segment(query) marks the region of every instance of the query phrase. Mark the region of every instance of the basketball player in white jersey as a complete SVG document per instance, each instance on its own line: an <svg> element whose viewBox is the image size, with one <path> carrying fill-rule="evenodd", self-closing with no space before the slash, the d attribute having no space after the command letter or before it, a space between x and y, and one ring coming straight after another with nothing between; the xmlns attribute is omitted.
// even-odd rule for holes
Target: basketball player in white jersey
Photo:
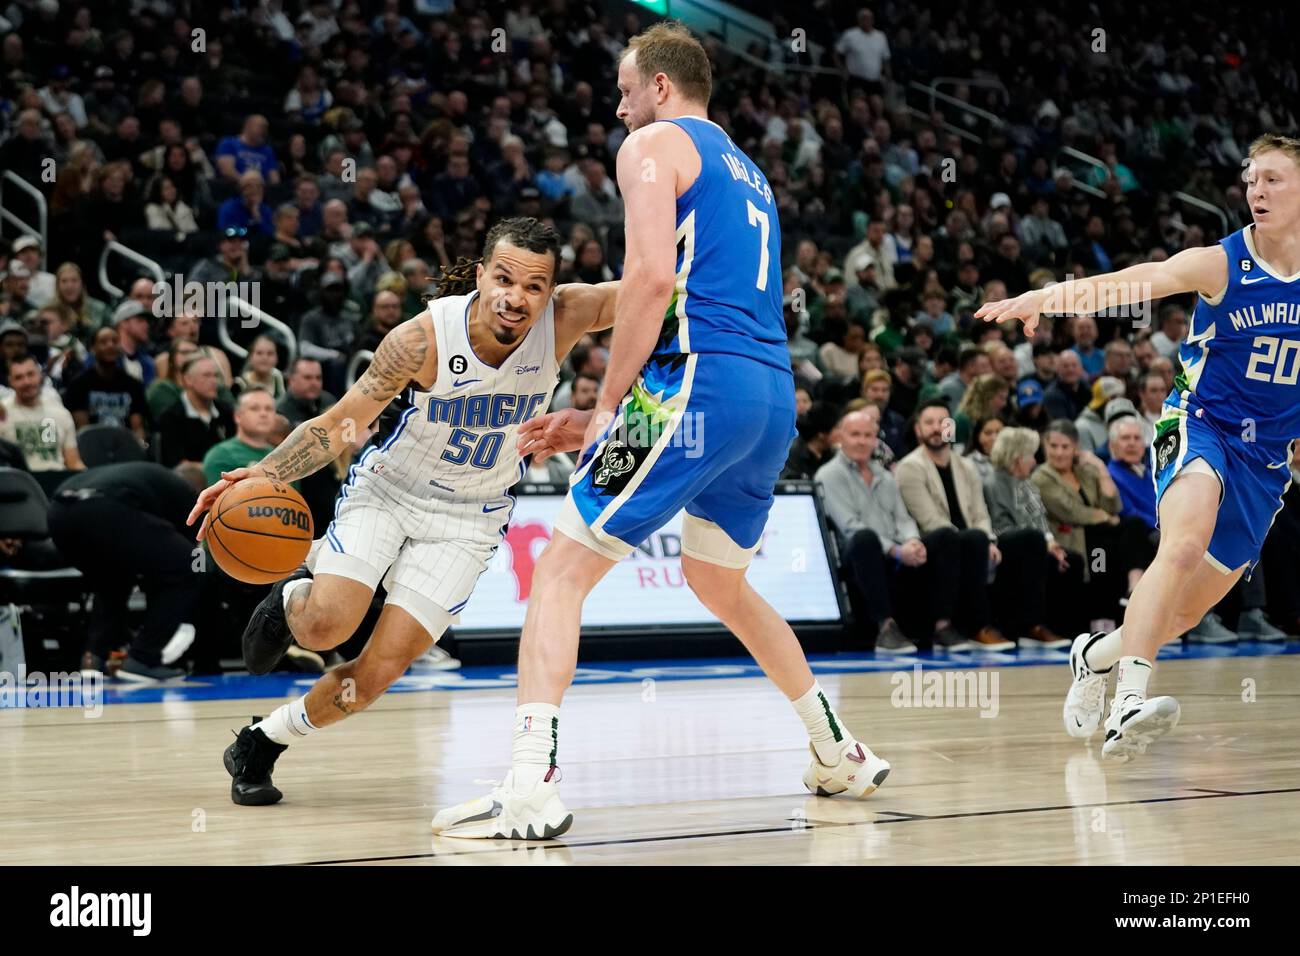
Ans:
<svg viewBox="0 0 1300 956"><path fill-rule="evenodd" d="M560 240L554 230L530 218L512 218L491 227L471 286L466 263L446 276L426 311L398 326L383 339L365 373L334 407L302 424L259 464L229 472L201 494L189 519L192 524L231 483L259 474L287 482L309 475L338 457L353 436L379 417L381 426L350 470L337 502L334 519L313 546L306 565L275 586L255 611L242 638L245 663L256 675L272 670L293 640L314 651L332 649L347 640L361 623L382 580L388 596L374 631L359 657L323 675L308 693L241 731L224 756L235 804L264 806L282 798L271 782L271 766L287 745L365 708L437 641L468 600L476 582L504 536L515 499L508 493L526 469L517 449L519 426L548 407L561 360L585 333L612 325L618 283L555 286Z"/></svg>
<svg viewBox="0 0 1300 956"><path fill-rule="evenodd" d="M1300 427L1300 139L1265 134L1251 145L1244 177L1253 223L1208 247L1187 249L1162 262L1141 264L1113 273L1072 281L983 306L975 315L989 322L1020 318L1031 335L1041 313L1090 313L1121 304L1192 292L1199 296L1180 355L1182 369L1165 403L1152 448L1152 471L1157 493L1160 540L1156 557L1132 595L1121 628L1109 634L1084 634L1077 637L1071 651L1072 683L1063 711L1068 734L1089 738L1102 721L1108 672L1118 663L1115 693L1105 724L1104 757L1130 760L1177 725L1181 710L1175 698L1145 696L1158 649L1189 629L1253 568L1289 483L1293 444Z"/></svg>

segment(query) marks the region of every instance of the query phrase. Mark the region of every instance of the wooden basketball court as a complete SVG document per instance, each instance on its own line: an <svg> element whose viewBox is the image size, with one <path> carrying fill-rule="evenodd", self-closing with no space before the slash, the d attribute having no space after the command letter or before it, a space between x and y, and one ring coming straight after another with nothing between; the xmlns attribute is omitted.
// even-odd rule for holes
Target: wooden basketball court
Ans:
<svg viewBox="0 0 1300 956"><path fill-rule="evenodd" d="M8 864L885 864L1291 864L1300 858L1300 770L1295 735L1300 655L1163 661L1152 690L1176 695L1184 706L1181 726L1146 757L1125 766L1100 761L1100 734L1088 744L1065 737L1059 716L1068 673L1060 664L985 669L998 677L996 716L981 717L978 707L894 707L898 682L890 671L819 677L850 727L895 767L885 787L863 803L808 796L799 782L808 758L802 727L775 688L758 678L576 686L567 699L561 725L562 792L577 820L563 840L544 844L434 839L428 825L435 810L484 792L508 768L513 690L404 693L386 696L368 711L289 749L274 774L286 800L266 809L233 806L221 757L233 730L281 702L277 699L111 704L94 720L75 710L0 710L0 862Z"/></svg>

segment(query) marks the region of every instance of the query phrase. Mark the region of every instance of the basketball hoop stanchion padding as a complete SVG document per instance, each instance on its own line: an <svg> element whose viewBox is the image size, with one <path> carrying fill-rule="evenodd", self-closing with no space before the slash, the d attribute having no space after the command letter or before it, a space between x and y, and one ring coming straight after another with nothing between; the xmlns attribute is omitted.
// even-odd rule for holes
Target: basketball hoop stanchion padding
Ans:
<svg viewBox="0 0 1300 956"><path fill-rule="evenodd" d="M303 497L288 484L265 476L247 478L229 487L219 496L210 509L206 539L211 554L220 568L232 578L248 584L269 584L281 580L303 563L311 546L314 531L311 513Z"/></svg>

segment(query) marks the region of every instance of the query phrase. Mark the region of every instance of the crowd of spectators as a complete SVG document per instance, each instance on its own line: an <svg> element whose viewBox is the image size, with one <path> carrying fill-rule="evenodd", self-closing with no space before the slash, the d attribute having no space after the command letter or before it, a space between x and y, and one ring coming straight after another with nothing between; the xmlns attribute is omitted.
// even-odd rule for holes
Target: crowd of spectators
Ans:
<svg viewBox="0 0 1300 956"><path fill-rule="evenodd" d="M1205 0L1184 3L1181 23L1110 0L1084 6L1052 0L1025 12L991 3L885 3L860 11L833 1L742 3L773 22L774 39L739 50L704 35L715 72L710 115L765 172L781 214L786 327L801 416L786 476L823 481L866 644L1004 647L1017 639L1050 645L1100 619L1116 619L1152 551L1155 528L1145 450L1175 376L1192 300L1170 298L1137 315L1060 316L1043 320L1035 336L971 320L982 302L1206 244L1250 221L1240 183L1240 158L1260 131L1295 132L1299 79L1288 47L1292 17L1280 7L1230 19ZM621 274L623 207L612 173L625 130L615 116L617 53L650 18L644 7L565 0L256 0L228 6L145 0L106 5L48 0L0 0L0 164L43 192L49 205L49 246L6 225L0 252L0 435L31 470L79 470L76 430L100 423L128 429L159 463L217 468L256 460L294 425L329 405L389 328L419 310L443 268L478 253L488 225L502 215L537 215L565 236L559 281L605 281ZM1300 629L1292 553L1300 521L1290 496L1258 573L1224 611L1242 635L1276 637L1261 608L1288 632ZM221 310L190 306L119 257L100 261L111 240L156 260L176 282L239 283L297 338L294 357L274 327L232 320L223 337ZM574 348L553 406L591 407L605 369L607 335ZM333 468L302 483L317 518L327 520L342 472ZM531 469L526 480L561 482L572 463L560 458ZM1233 637L1213 613L1197 629L1201 640ZM32 223L23 193L5 189L5 207ZM923 89L941 77L960 77L935 98ZM945 597L918 615L921 593Z"/></svg>

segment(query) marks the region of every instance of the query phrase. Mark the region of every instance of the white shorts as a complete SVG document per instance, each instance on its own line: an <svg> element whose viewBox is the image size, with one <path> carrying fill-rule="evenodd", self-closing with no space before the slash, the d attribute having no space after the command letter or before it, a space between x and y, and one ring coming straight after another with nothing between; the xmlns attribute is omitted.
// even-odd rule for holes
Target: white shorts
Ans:
<svg viewBox="0 0 1300 956"><path fill-rule="evenodd" d="M437 640L468 601L478 579L504 537L511 507L481 502L417 501L374 482L360 482L344 490L324 537L314 542L307 564L313 574L332 574L358 581L373 590L382 582L387 593L386 602L404 608Z"/></svg>

